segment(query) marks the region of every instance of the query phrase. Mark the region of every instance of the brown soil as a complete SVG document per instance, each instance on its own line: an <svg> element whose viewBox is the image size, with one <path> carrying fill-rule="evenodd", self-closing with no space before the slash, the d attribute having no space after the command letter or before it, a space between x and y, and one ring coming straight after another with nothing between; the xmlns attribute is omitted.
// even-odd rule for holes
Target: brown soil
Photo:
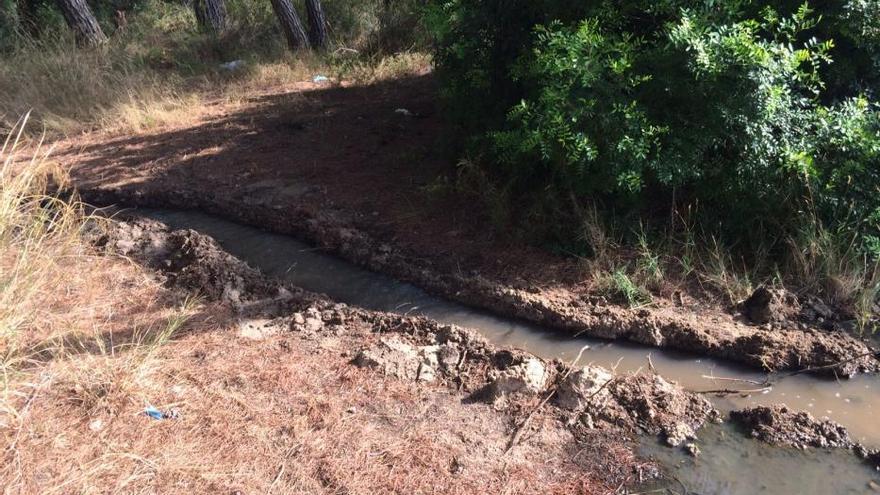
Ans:
<svg viewBox="0 0 880 495"><path fill-rule="evenodd" d="M771 444L788 446L798 448L814 447L819 448L852 448L854 444L845 428L837 423L827 420L817 420L806 412L793 411L782 405L768 407L762 406L731 412L731 420L745 428L751 436Z"/></svg>
<svg viewBox="0 0 880 495"><path fill-rule="evenodd" d="M822 368L822 372L843 376L877 371L880 365L870 354L866 344L840 331L830 332L789 320L759 326L696 297L684 306L660 294L654 306L637 310L612 305L590 293L590 275L573 260L494 236L469 202L429 193L435 179L455 173L450 162L436 151L442 127L434 102L435 89L430 75L359 87L314 88L261 97L232 114L222 114L192 127L127 137L87 136L60 144L58 157L73 167L74 182L86 199L97 205L153 206L199 209L235 220L300 237L351 261L419 285L431 291L456 300L565 331L711 355L770 370ZM394 111L406 107L412 117Z"/></svg>
<svg viewBox="0 0 880 495"><path fill-rule="evenodd" d="M583 395L583 406L574 410L558 408L548 401L573 370L559 361L547 363L519 350L494 348L475 332L425 319L351 308L266 277L224 251L210 238L189 230L172 231L157 221L131 218L121 222L111 222L106 230L95 229L90 240L108 252L119 252L158 271L167 287L187 294L203 283L207 290L201 292L207 300L224 303L247 321L240 325L239 335L258 342L297 338L297 346L336 350L338 360L383 372L412 384L429 380L428 391L443 386L459 397L461 407L488 403L506 421L506 443L501 450L468 452L473 458L455 457L454 463L476 463L480 456L506 455L516 451L514 458L533 459L532 449L539 448L544 456L575 452L572 470L590 466L585 476L593 482L630 483L658 475L656 468L635 458L633 436L644 432L663 435L672 446L692 438L703 424L719 417L707 400L651 374L619 375L605 381L595 392ZM526 363L536 364L542 376L538 388L510 387L521 375ZM421 360L427 352L436 356L433 361ZM499 391L501 380L505 380L504 391ZM426 374L423 364L433 368Z"/></svg>
<svg viewBox="0 0 880 495"><path fill-rule="evenodd" d="M162 274L166 286L188 294L197 293L211 301L227 303L238 313L253 318L270 319L266 328L303 332L314 335L343 332L351 326L378 335L399 334L406 345L442 347L453 355L452 364L441 364L442 356L433 365L432 376L439 376L441 382L470 395L472 400L498 403L497 383L500 375L508 379L527 362L537 363L544 376L537 387L527 393L511 394L513 398L532 397L555 393L556 385L570 374L570 367L557 360L547 364L533 355L514 349L499 349L490 344L477 332L421 317L412 317L348 307L266 276L226 252L211 238L191 230L171 230L160 222L135 217L109 223L109 228L92 234L91 241L107 251L124 255L142 263ZM604 394L589 394L582 407L572 412L557 411L560 417L588 414L594 427L602 426L632 434L643 432L668 435L682 424L688 431L694 432L707 421L716 419L719 415L704 397L688 392L656 375L649 374L617 375L599 387ZM528 405L512 399L508 404L514 411ZM418 381L418 365L411 376L397 376ZM407 363L395 363L394 370L402 370Z"/></svg>
<svg viewBox="0 0 880 495"><path fill-rule="evenodd" d="M872 450L852 440L846 428L835 422L825 419L816 419L809 412L791 410L783 404L773 406L760 406L730 412L730 419L744 429L748 435L772 445L790 447L799 449L818 448L828 448L852 450L854 454L861 458L866 462L880 469L880 450Z"/></svg>

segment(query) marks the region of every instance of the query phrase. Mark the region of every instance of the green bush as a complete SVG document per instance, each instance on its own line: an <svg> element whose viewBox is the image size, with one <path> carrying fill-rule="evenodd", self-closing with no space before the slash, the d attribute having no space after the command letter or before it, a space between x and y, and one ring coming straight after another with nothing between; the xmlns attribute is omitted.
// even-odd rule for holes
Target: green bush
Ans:
<svg viewBox="0 0 880 495"><path fill-rule="evenodd" d="M461 133L456 140L506 193L523 226L555 241L565 240L578 203L597 202L610 211L641 214L697 206L704 224L732 239L781 245L809 222L858 230L864 248L877 250L880 225L880 115L873 89L880 80L880 1L825 2L820 13L792 2L689 0L601 2L451 0L433 2L428 22L437 39L436 61L446 107Z"/></svg>

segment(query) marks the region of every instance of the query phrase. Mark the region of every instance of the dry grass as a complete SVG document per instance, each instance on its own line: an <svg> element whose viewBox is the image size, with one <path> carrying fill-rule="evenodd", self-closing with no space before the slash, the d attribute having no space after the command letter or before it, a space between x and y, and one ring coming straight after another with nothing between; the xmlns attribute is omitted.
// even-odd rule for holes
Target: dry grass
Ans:
<svg viewBox="0 0 880 495"><path fill-rule="evenodd" d="M363 83L425 71L430 65L430 58L420 53L408 53L370 59L302 54L285 54L269 59L246 60L242 66L232 71L221 69L218 64L203 65L194 73L157 67L139 60L139 51L124 38L101 50L83 50L63 41L34 44L0 57L0 118L0 128L9 129L15 124L14 117L31 111L37 125L31 125L30 132L44 132L52 138L93 130L104 130L121 133L136 133L167 126L191 123L204 115L207 108L214 105L232 105L266 91L284 91L296 83L310 81L314 75L321 74Z"/></svg>
<svg viewBox="0 0 880 495"><path fill-rule="evenodd" d="M571 440L553 421L536 423L537 429L521 447L504 456L510 424L487 405L465 405L447 392L381 377L350 365L340 354L355 345L351 340L332 337L322 342L286 335L262 341L245 340L228 331L188 335L162 348L155 364L125 391L107 389L98 407L82 400L82 392L61 380L36 383L27 417L19 429L17 448L0 473L9 490L21 493L89 493L96 492L157 493L493 493L593 493L607 489L569 461ZM93 363L94 357L53 363L43 375L72 379ZM177 409L179 419L156 421L142 415L144 399L161 409Z"/></svg>
<svg viewBox="0 0 880 495"><path fill-rule="evenodd" d="M738 256L735 249L714 237L698 231L677 215L674 229L655 231L649 236L643 227L627 235L606 226L592 208L580 212L582 227L581 239L595 251L593 256L581 259L582 270L589 275L591 290L607 294L633 307L649 304L652 295L668 298L677 292L694 296L703 301L729 307L743 301L761 284L783 286L800 295L816 296L840 310L842 318L855 320L861 333L877 331L880 296L880 264L858 249L855 232L830 232L823 228L817 218L797 239L788 239L786 252L772 256L759 248L747 259Z"/></svg>

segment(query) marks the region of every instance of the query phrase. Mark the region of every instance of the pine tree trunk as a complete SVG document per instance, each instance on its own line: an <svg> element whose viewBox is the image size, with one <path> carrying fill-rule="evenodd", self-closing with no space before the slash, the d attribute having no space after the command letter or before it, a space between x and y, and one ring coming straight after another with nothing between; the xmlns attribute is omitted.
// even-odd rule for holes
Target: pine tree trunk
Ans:
<svg viewBox="0 0 880 495"><path fill-rule="evenodd" d="M220 33L224 31L227 26L227 14L225 0L193 0L193 5L197 21L201 29L209 32Z"/></svg>
<svg viewBox="0 0 880 495"><path fill-rule="evenodd" d="M279 20L284 35L291 50L296 51L302 48L309 48L309 42L303 25L290 0L271 0L272 6Z"/></svg>
<svg viewBox="0 0 880 495"><path fill-rule="evenodd" d="M309 38L312 46L318 48L326 48L328 38L326 21L322 5L320 0L305 0L309 25Z"/></svg>
<svg viewBox="0 0 880 495"><path fill-rule="evenodd" d="M58 0L58 4L69 27L73 30L78 44L82 46L96 46L104 43L107 39L85 0Z"/></svg>

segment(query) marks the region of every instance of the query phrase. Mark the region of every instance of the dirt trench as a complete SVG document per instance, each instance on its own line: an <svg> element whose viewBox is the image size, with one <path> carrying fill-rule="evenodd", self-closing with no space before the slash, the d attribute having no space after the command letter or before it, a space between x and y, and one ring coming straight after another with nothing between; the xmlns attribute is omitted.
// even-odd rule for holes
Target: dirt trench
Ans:
<svg viewBox="0 0 880 495"><path fill-rule="evenodd" d="M279 332L294 332L317 339L345 333L347 327L366 327L374 338L366 339L350 363L402 380L422 382L429 386L444 386L462 397L463 402L487 403L509 418L511 426L510 451L534 434L530 422L533 416L550 417L554 427L568 431L586 450L610 439L632 451L636 434L655 434L672 446L685 446L695 441L698 429L708 421L720 421L720 415L703 396L689 392L653 373L617 375L597 366L575 367L557 360L547 362L520 350L494 347L475 331L426 319L349 307L266 276L224 251L213 239L191 230L172 230L160 222L122 214L113 221L95 225L86 233L90 242L104 252L123 255L151 269L173 290L229 305L238 314L258 322L242 328L242 334L257 339ZM645 461L638 461L639 478L658 475L659 471Z"/></svg>
<svg viewBox="0 0 880 495"><path fill-rule="evenodd" d="M97 205L197 209L247 224L298 237L358 265L422 287L430 292L464 304L532 322L561 332L611 340L624 340L653 347L673 349L725 359L769 371L817 369L817 374L845 377L880 371L880 363L868 345L844 332L809 328L790 320L755 326L735 315L716 311L701 313L670 307L630 309L614 305L561 288L551 290L507 285L479 274L443 273L435 270L435 263L372 237L368 233L348 225L335 210L318 210L305 206L289 209L274 205L248 204L246 199L219 192L204 192L185 189L148 189L132 186L81 190L85 200Z"/></svg>

